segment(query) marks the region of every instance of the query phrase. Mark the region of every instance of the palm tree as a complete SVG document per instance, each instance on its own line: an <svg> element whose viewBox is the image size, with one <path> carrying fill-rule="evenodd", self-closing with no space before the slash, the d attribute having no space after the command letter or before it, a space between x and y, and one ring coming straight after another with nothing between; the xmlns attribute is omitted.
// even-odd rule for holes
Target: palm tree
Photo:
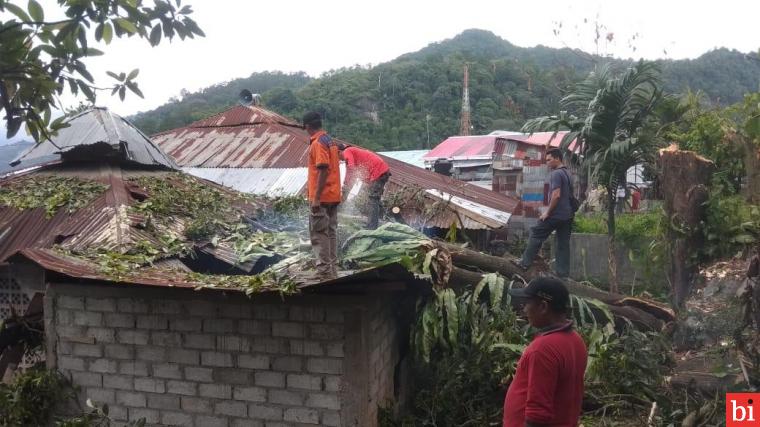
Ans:
<svg viewBox="0 0 760 427"><path fill-rule="evenodd" d="M575 91L559 101L563 111L559 116L541 117L528 121L523 128L524 132L568 129L569 133L562 138L561 147L567 151L571 142L577 139L575 152L590 180L604 186L607 192L607 218L609 245L608 255L610 287L612 291L617 292L617 265L615 255L615 219L616 195L618 187L626 184L626 173L629 168L638 164L653 164L661 142L652 126L654 108L663 97L659 67L653 62L641 61L618 75L607 65L600 66L576 87Z"/></svg>

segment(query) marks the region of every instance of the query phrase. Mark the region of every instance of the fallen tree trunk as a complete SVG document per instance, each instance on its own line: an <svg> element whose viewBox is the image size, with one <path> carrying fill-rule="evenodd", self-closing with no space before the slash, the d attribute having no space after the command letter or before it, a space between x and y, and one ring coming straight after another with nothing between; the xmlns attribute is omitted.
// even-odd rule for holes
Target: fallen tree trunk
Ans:
<svg viewBox="0 0 760 427"><path fill-rule="evenodd" d="M435 242L441 247L445 249L451 254L452 264L452 274L449 282L451 287L458 289L477 284L482 278L482 272L495 272L508 277L512 277L518 275L528 281L534 278L548 274L537 265L526 271L521 270L512 260L489 255L443 242ZM571 293L577 296L596 299L606 304L611 312L619 319L623 318L631 321L638 326L653 330L661 330L665 323L675 320L674 313L666 306L645 300L607 292L570 280L563 280ZM521 280L516 286L522 286Z"/></svg>

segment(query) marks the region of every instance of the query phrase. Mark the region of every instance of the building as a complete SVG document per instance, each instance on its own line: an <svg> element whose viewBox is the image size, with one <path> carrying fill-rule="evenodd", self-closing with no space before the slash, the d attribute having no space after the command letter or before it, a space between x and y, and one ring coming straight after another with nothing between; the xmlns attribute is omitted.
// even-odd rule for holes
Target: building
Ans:
<svg viewBox="0 0 760 427"><path fill-rule="evenodd" d="M29 304L29 300L14 302L16 312L44 311L46 364L66 374L79 389L79 398L109 405L111 417L120 422L144 418L149 425L168 426L318 425L335 426L376 426L378 408L404 401L408 316L413 313L415 294L431 286L396 264L362 271L340 271L340 278L323 283L310 278L298 245L288 253L262 243L244 262L229 230L247 230L266 203L182 172L156 145L124 120L100 108L75 117L53 142L46 141L25 154L23 161L33 161L38 156L58 155L58 161L0 179L0 281L20 295L42 296L44 304Z"/></svg>
<svg viewBox="0 0 760 427"><path fill-rule="evenodd" d="M166 131L153 136L154 141L171 156L186 172L244 192L271 195L292 195L303 194L306 183L306 166L309 138L299 123L267 110L259 105L234 107L221 113L193 123L185 127ZM510 217L519 204L517 199L419 168L403 161L384 156L392 175L386 187L384 202L386 207L399 207L399 219L417 228L437 232L449 229L452 223L462 230L477 236L477 240L484 242L489 240L489 231L505 230Z"/></svg>

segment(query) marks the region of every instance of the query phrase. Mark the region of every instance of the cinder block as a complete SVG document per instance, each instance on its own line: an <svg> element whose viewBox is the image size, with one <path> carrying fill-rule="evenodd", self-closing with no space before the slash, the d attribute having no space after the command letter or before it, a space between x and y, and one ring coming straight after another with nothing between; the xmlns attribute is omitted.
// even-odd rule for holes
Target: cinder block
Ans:
<svg viewBox="0 0 760 427"><path fill-rule="evenodd" d="M128 408L123 406L115 405L109 405L109 417L113 420L118 422L122 421L126 422L128 418Z"/></svg>
<svg viewBox="0 0 760 427"><path fill-rule="evenodd" d="M217 305L213 303L206 301L201 301L186 301L182 303L188 315L193 316L207 318L213 318L217 316Z"/></svg>
<svg viewBox="0 0 760 427"><path fill-rule="evenodd" d="M285 387L285 375L281 373L277 372L273 372L261 371L254 374L255 383L257 386L268 387L281 388Z"/></svg>
<svg viewBox="0 0 760 427"><path fill-rule="evenodd" d="M169 322L167 316L157 315L138 315L137 318L137 329L161 330L167 330Z"/></svg>
<svg viewBox="0 0 760 427"><path fill-rule="evenodd" d="M155 331L151 333L151 344L156 345L170 347L182 347L182 337L180 333L174 332Z"/></svg>
<svg viewBox="0 0 760 427"><path fill-rule="evenodd" d="M246 337L225 335L221 335L216 337L216 349L223 351L230 351L241 352L245 353L250 352L251 347L251 343L250 339Z"/></svg>
<svg viewBox="0 0 760 427"><path fill-rule="evenodd" d="M151 346L136 346L136 356L138 360L142 360L154 362L161 362L166 361L167 357L167 352L165 347L155 346L149 345Z"/></svg>
<svg viewBox="0 0 760 427"><path fill-rule="evenodd" d="M101 345L80 344L74 344L72 353L76 356L91 357L103 357L103 350Z"/></svg>
<svg viewBox="0 0 760 427"><path fill-rule="evenodd" d="M160 418L158 410L141 408L128 408L129 421L138 421L143 418L147 424L152 424L158 423Z"/></svg>
<svg viewBox="0 0 760 427"><path fill-rule="evenodd" d="M240 402L233 402L225 401L223 402L218 402L215 406L214 413L220 415L224 415L236 417L247 417L247 404Z"/></svg>
<svg viewBox="0 0 760 427"><path fill-rule="evenodd" d="M56 314L56 320L57 324L62 325L69 325L73 324L74 312L70 310L59 309Z"/></svg>
<svg viewBox="0 0 760 427"><path fill-rule="evenodd" d="M78 357L64 356L60 356L59 359L59 367L62 369L72 370L79 371L85 371L85 363L84 359Z"/></svg>
<svg viewBox="0 0 760 427"><path fill-rule="evenodd" d="M250 419L232 419L229 427L266 427L262 421Z"/></svg>
<svg viewBox="0 0 760 427"><path fill-rule="evenodd" d="M118 330L117 337L118 342L123 344L127 344L144 345L148 344L148 340L149 336L147 331L127 330Z"/></svg>
<svg viewBox="0 0 760 427"><path fill-rule="evenodd" d="M288 354L290 346L289 347L288 339L277 337L278 338L271 337L255 336L252 341L251 351L260 353L279 354Z"/></svg>
<svg viewBox="0 0 760 427"><path fill-rule="evenodd" d="M72 380L73 384L82 387L103 387L103 383L102 374L98 373L80 372L73 371L75 372L71 372Z"/></svg>
<svg viewBox="0 0 760 427"><path fill-rule="evenodd" d="M116 394L115 390L109 390L101 388L87 388L86 393L85 392L86 397L91 399L95 402L101 404L107 404L111 405L115 403L115 399Z"/></svg>
<svg viewBox="0 0 760 427"><path fill-rule="evenodd" d="M268 397L268 403L279 404L283 405L296 406L303 406L304 402L304 394L286 390L269 390Z"/></svg>
<svg viewBox="0 0 760 427"><path fill-rule="evenodd" d="M176 394L189 396L193 396L197 395L197 384L195 383L183 381L169 380L167 383L167 392L171 394Z"/></svg>
<svg viewBox="0 0 760 427"><path fill-rule="evenodd" d="M319 356L324 356L325 352L323 343L315 341L290 340L290 353L294 355Z"/></svg>
<svg viewBox="0 0 760 427"><path fill-rule="evenodd" d="M182 372L179 364L153 364L153 376L160 378L177 379L182 379Z"/></svg>
<svg viewBox="0 0 760 427"><path fill-rule="evenodd" d="M166 391L165 381L151 378L134 378L134 386L135 390L153 393L165 393Z"/></svg>
<svg viewBox="0 0 760 427"><path fill-rule="evenodd" d="M285 304L279 305L266 304L268 305L257 305L253 307L253 314L256 319L271 320L283 320L287 319L288 313L288 308Z"/></svg>
<svg viewBox="0 0 760 427"><path fill-rule="evenodd" d="M332 357L336 357L340 358L344 357L344 347L343 342L334 342L326 345L326 350L327 356Z"/></svg>
<svg viewBox="0 0 760 427"><path fill-rule="evenodd" d="M60 308L64 308L78 310L83 310L85 307L85 301L84 297L59 296L57 300L57 306Z"/></svg>
<svg viewBox="0 0 760 427"><path fill-rule="evenodd" d="M215 368L213 376L215 381L220 383L229 384L237 384L244 385L251 384L251 371L241 369L219 368Z"/></svg>
<svg viewBox="0 0 760 427"><path fill-rule="evenodd" d="M233 333L234 329L235 321L230 319L203 319L203 331L209 333L216 333L220 334L229 333Z"/></svg>
<svg viewBox="0 0 760 427"><path fill-rule="evenodd" d="M343 325L331 324L309 324L309 337L313 339L322 340L336 340L344 338L344 330Z"/></svg>
<svg viewBox="0 0 760 427"><path fill-rule="evenodd" d="M157 409L174 410L178 410L180 407L180 396L175 395L159 394L147 394L147 403L148 407Z"/></svg>
<svg viewBox="0 0 760 427"><path fill-rule="evenodd" d="M319 424L319 412L315 410L302 408L290 408L285 410L284 417L285 421L301 423L306 424Z"/></svg>
<svg viewBox="0 0 760 427"><path fill-rule="evenodd" d="M103 313L86 311L78 311L74 313L74 317L73 321L74 325L83 326L103 326Z"/></svg>
<svg viewBox="0 0 760 427"><path fill-rule="evenodd" d="M205 351L201 353L201 364L206 366L225 367L230 367L234 366L232 354L228 353L217 352L209 351Z"/></svg>
<svg viewBox="0 0 760 427"><path fill-rule="evenodd" d="M233 392L233 398L236 400L240 400L254 402L267 402L267 393L266 389L258 387L234 387Z"/></svg>
<svg viewBox="0 0 760 427"><path fill-rule="evenodd" d="M329 323L338 323L342 324L345 322L344 313L342 309L335 307L337 308L327 308L326 311L325 321Z"/></svg>
<svg viewBox="0 0 760 427"><path fill-rule="evenodd" d="M170 329L174 331L189 332L202 332L202 320L198 318L171 318L170 321Z"/></svg>
<svg viewBox="0 0 760 427"><path fill-rule="evenodd" d="M267 370L270 366L270 360L269 356L263 355L258 355L242 354L237 356L237 366L243 368L262 370Z"/></svg>
<svg viewBox="0 0 760 427"><path fill-rule="evenodd" d="M306 400L306 406L314 408L330 409L335 410L339 410L341 406L340 407L340 402L337 396L332 394L314 393L309 393Z"/></svg>
<svg viewBox="0 0 760 427"><path fill-rule="evenodd" d="M129 345L115 344L106 344L104 348L105 352L105 357L113 359L120 359L129 360L134 359L135 354L134 347Z"/></svg>
<svg viewBox="0 0 760 427"><path fill-rule="evenodd" d="M191 397L185 396L181 396L181 409L187 412L211 414L213 412L212 403L209 399L203 398Z"/></svg>
<svg viewBox="0 0 760 427"><path fill-rule="evenodd" d="M127 375L140 376L148 376L147 363L138 361L123 361L119 363L119 373Z"/></svg>
<svg viewBox="0 0 760 427"><path fill-rule="evenodd" d="M103 387L108 388L124 390L133 390L134 386L134 377L125 375L118 375L104 374L103 377Z"/></svg>
<svg viewBox="0 0 760 427"><path fill-rule="evenodd" d="M94 338L96 343L112 343L116 342L115 335L115 330L110 328L91 327L86 329L86 336Z"/></svg>
<svg viewBox="0 0 760 427"><path fill-rule="evenodd" d="M152 312L159 314L181 314L181 304L179 301L171 300L152 300L151 303Z"/></svg>
<svg viewBox="0 0 760 427"><path fill-rule="evenodd" d="M240 320L238 323L238 332L242 334L250 335L267 336L271 336L272 326L271 322L263 320Z"/></svg>
<svg viewBox="0 0 760 427"><path fill-rule="evenodd" d="M325 311L322 307L304 306L291 306L289 309L289 320L293 321L306 322L323 322L325 315Z"/></svg>
<svg viewBox="0 0 760 427"><path fill-rule="evenodd" d="M276 357L272 359L272 370L276 371L297 372L301 372L303 369L303 359L298 356L285 356L281 357Z"/></svg>
<svg viewBox="0 0 760 427"><path fill-rule="evenodd" d="M322 377L318 376L302 374L287 374L287 387L289 388L318 391L322 390Z"/></svg>
<svg viewBox="0 0 760 427"><path fill-rule="evenodd" d="M278 407L268 406L257 404L250 404L249 407L249 417L257 419L267 420L272 421L282 421L283 417L283 409Z"/></svg>
<svg viewBox="0 0 760 427"><path fill-rule="evenodd" d="M116 401L118 404L130 407L146 407L146 398L145 394L127 391L116 391Z"/></svg>
<svg viewBox="0 0 760 427"><path fill-rule="evenodd" d="M184 368L185 379L189 381L200 382L213 382L213 371L211 368L207 368L188 366Z"/></svg>
<svg viewBox="0 0 760 427"><path fill-rule="evenodd" d="M241 305L238 304L234 305L228 305L223 308L223 316L225 317L239 319L245 319L252 318L252 306L249 304L245 304Z"/></svg>
<svg viewBox="0 0 760 427"><path fill-rule="evenodd" d="M87 328L82 326L62 325L57 325L56 329L59 339L81 339L88 336L87 333Z"/></svg>
<svg viewBox="0 0 760 427"><path fill-rule="evenodd" d="M276 321L272 323L272 336L276 337L295 338L303 338L305 334L304 328L304 324L295 322L280 322Z"/></svg>
<svg viewBox="0 0 760 427"><path fill-rule="evenodd" d="M161 424L169 426L177 426L190 427L194 426L193 419L192 415L187 414L179 412L173 412L161 411Z"/></svg>
<svg viewBox="0 0 760 427"><path fill-rule="evenodd" d="M89 371L93 372L108 373L118 373L118 363L116 360L106 359L97 359L89 362Z"/></svg>
<svg viewBox="0 0 760 427"><path fill-rule="evenodd" d="M196 416L196 425L206 427L228 427L228 418L207 416L203 415Z"/></svg>
<svg viewBox="0 0 760 427"><path fill-rule="evenodd" d="M200 352L197 350L190 350L178 348L169 348L167 352L167 358L169 362L191 365L199 365L200 361Z"/></svg>
<svg viewBox="0 0 760 427"><path fill-rule="evenodd" d="M322 425L332 427L340 427L341 424L340 413L336 412L322 412Z"/></svg>
<svg viewBox="0 0 760 427"><path fill-rule="evenodd" d="M199 395L203 397L209 397L223 399L231 399L232 395L232 386L224 384L199 384Z"/></svg>
<svg viewBox="0 0 760 427"><path fill-rule="evenodd" d="M117 300L117 307L119 312L128 313L148 313L148 303L144 300L138 300L130 298L121 298Z"/></svg>
<svg viewBox="0 0 760 427"><path fill-rule="evenodd" d="M116 301L112 298L96 298L86 297L86 309L89 311L97 311L112 312L116 311Z"/></svg>
<svg viewBox="0 0 760 427"><path fill-rule="evenodd" d="M215 349L215 336L210 334L203 334L187 333L184 337L185 347L193 349L207 349L211 350Z"/></svg>
<svg viewBox="0 0 760 427"><path fill-rule="evenodd" d="M334 374L339 375L343 373L343 367L342 360L338 359L324 358L309 358L307 361L307 371L313 373Z"/></svg>

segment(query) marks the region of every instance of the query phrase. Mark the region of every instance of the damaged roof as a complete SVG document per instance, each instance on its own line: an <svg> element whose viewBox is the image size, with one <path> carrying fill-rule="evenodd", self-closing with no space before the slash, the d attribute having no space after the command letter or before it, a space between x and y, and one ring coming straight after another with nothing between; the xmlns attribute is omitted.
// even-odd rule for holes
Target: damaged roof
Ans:
<svg viewBox="0 0 760 427"><path fill-rule="evenodd" d="M262 195L288 195L301 194L305 187L309 137L297 122L278 115L256 105L248 106L236 106L224 112L181 128L163 132L153 136L157 144L176 160L181 167L188 172L236 189ZM434 190L442 191L469 202L433 215L424 226L447 227L464 212L471 219L459 223L467 228L498 228L507 226L506 221L519 204L518 199L432 172L380 154L390 167L391 175L385 194L387 199L389 194L403 189L408 192ZM473 203L500 212L499 221L480 221L479 209L471 210ZM407 208L406 213L411 215L411 210ZM272 173L272 169L282 172Z"/></svg>
<svg viewBox="0 0 760 427"><path fill-rule="evenodd" d="M67 156L73 159L81 155L80 151L85 150L84 155L92 154L94 150L100 150L102 157L112 156L124 162L147 167L157 167L175 170L179 168L172 158L164 153L156 144L124 118L112 113L108 109L97 107L79 114L66 121L68 127L59 130L57 135L32 146L13 161L11 165L15 166L21 164L38 164L42 161L48 162L52 159L57 160Z"/></svg>

